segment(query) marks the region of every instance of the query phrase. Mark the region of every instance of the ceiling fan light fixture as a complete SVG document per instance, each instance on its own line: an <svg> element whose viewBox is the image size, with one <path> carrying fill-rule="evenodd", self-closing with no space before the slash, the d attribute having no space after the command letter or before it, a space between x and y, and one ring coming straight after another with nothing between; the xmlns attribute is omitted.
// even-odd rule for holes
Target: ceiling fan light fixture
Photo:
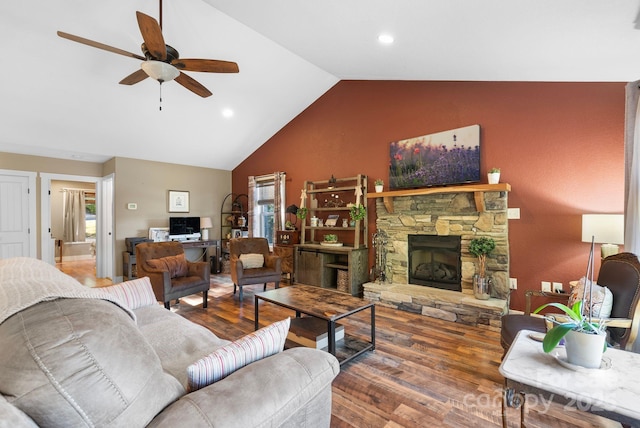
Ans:
<svg viewBox="0 0 640 428"><path fill-rule="evenodd" d="M150 77L160 82L165 82L173 80L180 75L180 71L172 65L165 62L152 60L147 60L141 64L142 70Z"/></svg>

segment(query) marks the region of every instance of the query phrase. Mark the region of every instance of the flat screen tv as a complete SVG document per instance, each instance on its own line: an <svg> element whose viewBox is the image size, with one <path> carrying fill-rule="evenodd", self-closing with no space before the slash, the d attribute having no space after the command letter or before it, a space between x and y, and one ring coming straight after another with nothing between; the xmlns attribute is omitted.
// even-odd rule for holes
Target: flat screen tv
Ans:
<svg viewBox="0 0 640 428"><path fill-rule="evenodd" d="M184 236L186 239L192 235L196 234L200 234L200 217L170 217L169 222L169 234L171 238Z"/></svg>
<svg viewBox="0 0 640 428"><path fill-rule="evenodd" d="M480 182L480 125L473 125L452 130L391 142L390 146L389 179L390 190L399 189L427 187Z"/></svg>

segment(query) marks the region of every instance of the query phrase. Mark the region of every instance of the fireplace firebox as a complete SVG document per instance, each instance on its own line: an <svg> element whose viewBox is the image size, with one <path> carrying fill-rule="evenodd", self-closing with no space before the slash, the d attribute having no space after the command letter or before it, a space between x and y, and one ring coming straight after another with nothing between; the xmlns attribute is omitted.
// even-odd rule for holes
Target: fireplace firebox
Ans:
<svg viewBox="0 0 640 428"><path fill-rule="evenodd" d="M461 236L408 235L408 250L409 284L419 285L455 291L461 291Z"/></svg>

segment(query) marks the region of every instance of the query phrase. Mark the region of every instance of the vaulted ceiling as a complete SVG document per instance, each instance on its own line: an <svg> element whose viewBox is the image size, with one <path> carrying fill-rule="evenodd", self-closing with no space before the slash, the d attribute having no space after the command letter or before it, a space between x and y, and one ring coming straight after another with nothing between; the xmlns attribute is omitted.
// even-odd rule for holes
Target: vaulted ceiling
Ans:
<svg viewBox="0 0 640 428"><path fill-rule="evenodd" d="M158 0L98 1L60 0L8 0L0 3L0 36L3 41L0 87L0 151L101 162L116 156L231 170L341 79L520 81L632 81L640 78L640 30L636 29L639 6L638 0L348 0L303 1L297 0L164 0L163 32L166 43L177 49L183 58L210 58L238 62L239 74L187 73L214 93L203 99L173 81L162 84L162 111L160 107L160 84L148 78L133 86L118 85L119 81L138 69L141 61L66 40L55 35L60 30L140 55L141 37L135 14L136 10L158 18ZM395 40L392 45L381 45L376 38L382 33L391 34ZM222 115L227 108L233 111L231 118Z"/></svg>

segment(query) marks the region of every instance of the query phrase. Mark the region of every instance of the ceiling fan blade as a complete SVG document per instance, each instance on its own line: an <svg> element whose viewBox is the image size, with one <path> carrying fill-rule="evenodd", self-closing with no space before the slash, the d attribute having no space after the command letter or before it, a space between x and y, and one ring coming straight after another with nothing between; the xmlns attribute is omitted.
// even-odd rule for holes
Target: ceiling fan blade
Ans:
<svg viewBox="0 0 640 428"><path fill-rule="evenodd" d="M176 59L171 62L172 65L181 70L189 71L221 73L239 73L239 68L237 63L228 61L204 59Z"/></svg>
<svg viewBox="0 0 640 428"><path fill-rule="evenodd" d="M119 83L125 85L132 85L137 83L147 78L148 76L147 74L144 70L140 69L121 80Z"/></svg>
<svg viewBox="0 0 640 428"><path fill-rule="evenodd" d="M174 80L187 89L204 98L211 96L212 94L210 91L198 82L189 76L181 72L179 76Z"/></svg>
<svg viewBox="0 0 640 428"><path fill-rule="evenodd" d="M141 60L146 60L146 58L136 54L98 42L81 37L60 31L57 31L58 36L73 41L97 48L114 53L130 57Z"/></svg>
<svg viewBox="0 0 640 428"><path fill-rule="evenodd" d="M153 18L141 12L137 11L136 14L140 31L147 49L155 59L163 61L166 60L167 56L166 46L164 40L161 29L157 21Z"/></svg>

